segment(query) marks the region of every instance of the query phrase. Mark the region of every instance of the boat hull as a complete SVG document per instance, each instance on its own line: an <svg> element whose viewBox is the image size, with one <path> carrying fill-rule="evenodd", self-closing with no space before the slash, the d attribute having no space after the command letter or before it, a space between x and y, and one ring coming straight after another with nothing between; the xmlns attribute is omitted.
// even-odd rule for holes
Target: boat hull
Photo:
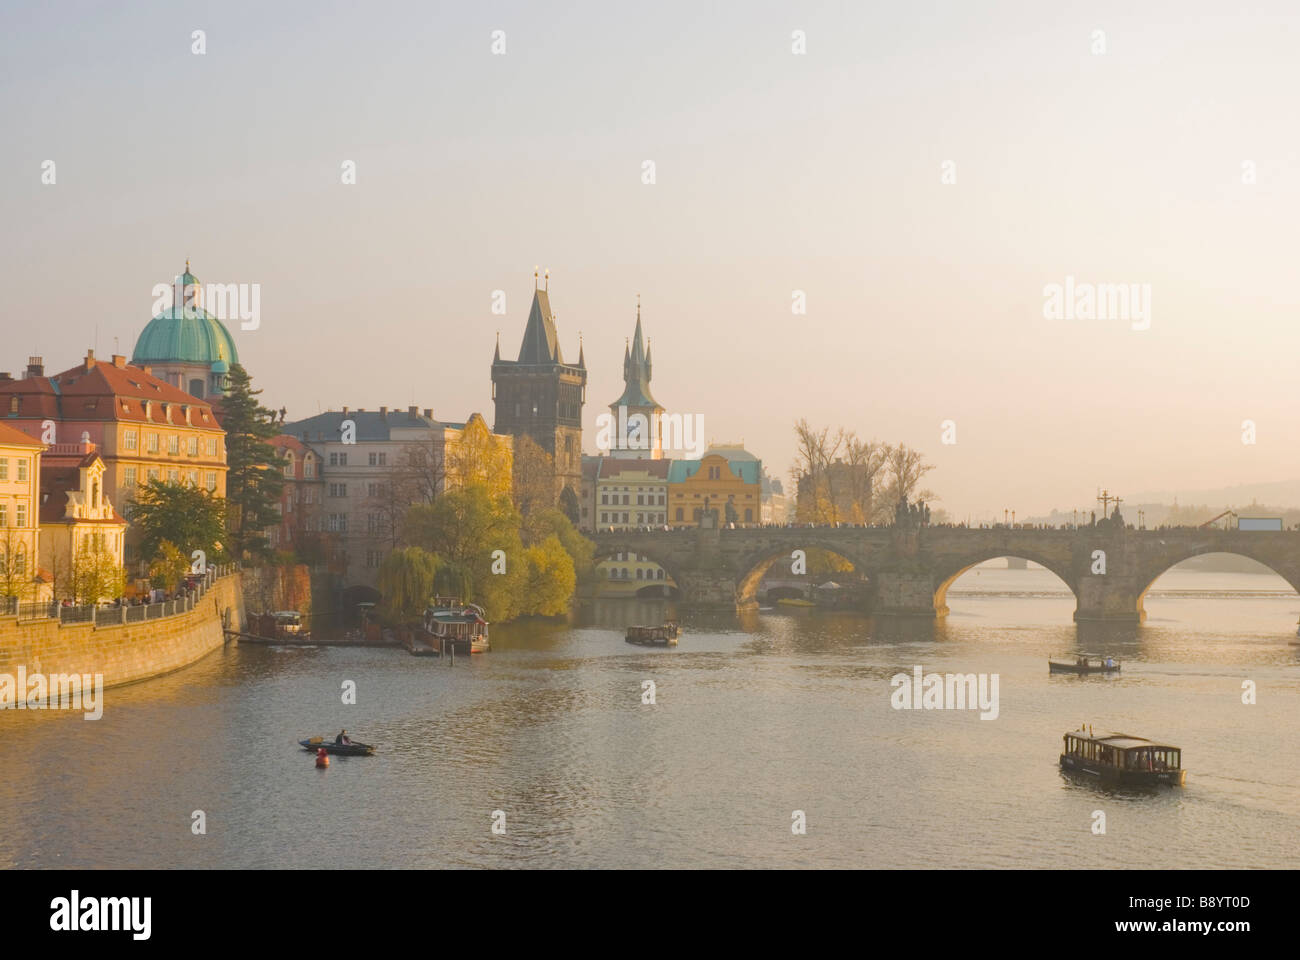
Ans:
<svg viewBox="0 0 1300 960"><path fill-rule="evenodd" d="M1185 786L1186 771L1182 769L1161 771L1123 770L1068 754L1061 754L1060 765L1063 770L1092 776L1107 784L1146 786L1165 784L1173 786Z"/></svg>
<svg viewBox="0 0 1300 960"><path fill-rule="evenodd" d="M314 743L311 739L298 741L306 750L314 752L320 749L325 749L329 755L350 756L367 756L374 754L375 746L357 743L345 744L337 744L330 741L321 740Z"/></svg>
<svg viewBox="0 0 1300 960"><path fill-rule="evenodd" d="M1117 663L1113 667L1097 666L1086 666L1082 667L1076 664L1068 664L1049 661L1049 673L1087 674L1108 674L1121 672L1121 665Z"/></svg>

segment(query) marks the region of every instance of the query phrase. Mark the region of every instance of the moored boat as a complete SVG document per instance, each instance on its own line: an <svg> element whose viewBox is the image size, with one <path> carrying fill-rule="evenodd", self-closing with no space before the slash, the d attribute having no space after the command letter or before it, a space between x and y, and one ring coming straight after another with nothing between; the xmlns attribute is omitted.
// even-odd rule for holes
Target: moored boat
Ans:
<svg viewBox="0 0 1300 960"><path fill-rule="evenodd" d="M304 749L315 752L320 749L325 749L330 755L356 756L373 755L376 746L359 743L354 741L347 744L339 744L330 739L321 737L314 737L298 741Z"/></svg>
<svg viewBox="0 0 1300 960"><path fill-rule="evenodd" d="M1060 766L1064 769L1095 777L1107 784L1150 785L1164 783L1179 786L1185 785L1186 772L1181 766L1181 749L1124 733L1114 733L1094 737L1091 732L1081 729L1064 734Z"/></svg>
<svg viewBox="0 0 1300 960"><path fill-rule="evenodd" d="M424 613L423 630L433 647L440 651L461 654L483 653L490 649L488 623L482 608L472 603L463 603L456 597L435 597Z"/></svg>
<svg viewBox="0 0 1300 960"><path fill-rule="evenodd" d="M250 629L255 636L270 640L280 640L301 643L310 642L310 632L303 629L302 616L299 611L277 611L251 615L249 619Z"/></svg>
<svg viewBox="0 0 1300 960"><path fill-rule="evenodd" d="M1087 654L1053 660L1049 658L1049 673L1058 673L1087 674L1092 673L1117 673L1121 671L1121 663L1113 657Z"/></svg>
<svg viewBox="0 0 1300 960"><path fill-rule="evenodd" d="M678 638L680 631L679 624L675 621L668 621L658 626L639 625L627 627L626 642L640 645L673 646L677 645Z"/></svg>

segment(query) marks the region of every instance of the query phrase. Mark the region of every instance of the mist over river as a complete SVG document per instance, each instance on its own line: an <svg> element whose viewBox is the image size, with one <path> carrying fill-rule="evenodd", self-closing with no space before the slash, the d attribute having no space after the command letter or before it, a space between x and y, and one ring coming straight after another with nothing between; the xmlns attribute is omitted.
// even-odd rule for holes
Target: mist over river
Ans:
<svg viewBox="0 0 1300 960"><path fill-rule="evenodd" d="M780 607L739 614L682 613L684 633L676 650L625 644L623 627L677 615L671 603L603 600L579 607L570 620L493 625L491 653L448 662L391 649L266 647L233 643L175 675L109 691L98 722L71 711L0 711L0 867L346 868L351 867L1173 867L1279 868L1300 866L1300 647L1294 644L1300 598L1276 576L1173 570L1148 595L1143 626L1074 625L1072 599L1062 583L1044 569L1007 570L1000 561L974 569L950 589L946 621L893 621ZM1187 787L1112 791L1062 775L1058 763L1062 734L1085 723L1181 746ZM927 672L997 674L998 717L982 721L978 710L894 710L890 677L917 667ZM322 771L295 741L341 729L379 749L371 758L336 758ZM1107 653L1123 660L1121 676L1049 676L1047 657L1074 652ZM806 835L791 833L793 811L804 811ZM205 812L206 835L191 832L192 813ZM1244 680L1255 682L1257 703L1242 704ZM340 702L347 680L356 682L357 704ZM1096 809L1106 812L1106 834L1091 832ZM644 680L654 681L655 704L642 703ZM493 834L494 810L504 813L505 834Z"/></svg>

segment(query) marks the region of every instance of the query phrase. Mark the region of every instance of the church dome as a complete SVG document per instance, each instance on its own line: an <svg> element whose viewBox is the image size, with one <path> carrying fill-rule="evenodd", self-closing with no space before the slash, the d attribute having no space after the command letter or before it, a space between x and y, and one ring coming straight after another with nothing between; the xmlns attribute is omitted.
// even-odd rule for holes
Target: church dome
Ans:
<svg viewBox="0 0 1300 960"><path fill-rule="evenodd" d="M133 365L175 363L188 363L209 365L221 362L228 364L238 363L238 354L231 334L219 319L203 309L191 292L198 290L199 280L189 272L188 263L185 273L177 279L177 294L174 298L174 305L164 310L152 319L137 339L131 360Z"/></svg>

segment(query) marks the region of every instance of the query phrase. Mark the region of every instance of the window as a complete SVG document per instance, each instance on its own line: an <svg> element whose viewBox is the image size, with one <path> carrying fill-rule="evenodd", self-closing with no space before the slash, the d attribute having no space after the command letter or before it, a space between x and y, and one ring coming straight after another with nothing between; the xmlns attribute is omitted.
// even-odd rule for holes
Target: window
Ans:
<svg viewBox="0 0 1300 960"><path fill-rule="evenodd" d="M347 514L330 514L327 520L327 530L331 532L347 532Z"/></svg>
<svg viewBox="0 0 1300 960"><path fill-rule="evenodd" d="M179 471L175 469L169 469L167 472L167 482L170 484L175 484L179 483Z"/></svg>
<svg viewBox="0 0 1300 960"><path fill-rule="evenodd" d="M316 475L315 464L315 458L311 457L307 457L304 462L304 477L310 479L314 478Z"/></svg>
<svg viewBox="0 0 1300 960"><path fill-rule="evenodd" d="M217 457L217 441L214 437L207 440L207 453L209 457Z"/></svg>
<svg viewBox="0 0 1300 960"><path fill-rule="evenodd" d="M8 458L0 458L0 481L7 481L9 478L9 462Z"/></svg>
<svg viewBox="0 0 1300 960"><path fill-rule="evenodd" d="M370 568L375 568L380 566L381 562L381 555L380 551L374 550L367 550L366 555L366 566Z"/></svg>
<svg viewBox="0 0 1300 960"><path fill-rule="evenodd" d="M380 515L375 513L369 513L367 516L367 533L373 534L380 531Z"/></svg>
<svg viewBox="0 0 1300 960"><path fill-rule="evenodd" d="M19 503L15 505L15 527L22 528L26 526L27 505Z"/></svg>
<svg viewBox="0 0 1300 960"><path fill-rule="evenodd" d="M16 461L17 471L17 481L26 481L28 478L28 462L26 458L21 458Z"/></svg>
<svg viewBox="0 0 1300 960"><path fill-rule="evenodd" d="M213 471L209 471L206 475L206 488L210 493L214 493L217 488L217 473Z"/></svg>
<svg viewBox="0 0 1300 960"><path fill-rule="evenodd" d="M159 479L160 473L158 468L147 468L147 480L151 481Z"/></svg>
<svg viewBox="0 0 1300 960"><path fill-rule="evenodd" d="M167 453L170 455L179 455L179 437L176 435L169 435L167 442Z"/></svg>
<svg viewBox="0 0 1300 960"><path fill-rule="evenodd" d="M159 452L159 437L157 433L150 433L147 437L147 452L155 454Z"/></svg>
<svg viewBox="0 0 1300 960"><path fill-rule="evenodd" d="M752 522L752 508L745 508L745 522Z"/></svg>
<svg viewBox="0 0 1300 960"><path fill-rule="evenodd" d="M307 504L314 504L314 487L306 487L303 492L303 502Z"/></svg>
<svg viewBox="0 0 1300 960"><path fill-rule="evenodd" d="M369 454L369 466L386 466L386 452L373 453L373 452Z"/></svg>
<svg viewBox="0 0 1300 960"><path fill-rule="evenodd" d="M123 471L123 486L129 489L134 488L137 484L137 467L125 467Z"/></svg>
<svg viewBox="0 0 1300 960"><path fill-rule="evenodd" d="M124 449L134 451L138 449L138 434L136 430L132 429L124 430Z"/></svg>
<svg viewBox="0 0 1300 960"><path fill-rule="evenodd" d="M601 501L602 505L608 505L608 494L602 494Z"/></svg>
<svg viewBox="0 0 1300 960"><path fill-rule="evenodd" d="M197 488L199 484L199 471L193 470L188 473L188 480L189 484Z"/></svg>
<svg viewBox="0 0 1300 960"><path fill-rule="evenodd" d="M338 498L347 496L347 484L343 483L330 483L328 493L330 497Z"/></svg>
<svg viewBox="0 0 1300 960"><path fill-rule="evenodd" d="M190 436L187 441L187 454L192 457L198 456L199 451L199 440L197 436Z"/></svg>
<svg viewBox="0 0 1300 960"><path fill-rule="evenodd" d="M8 527L8 505L0 502L0 527Z"/></svg>
<svg viewBox="0 0 1300 960"><path fill-rule="evenodd" d="M675 520L679 522L683 521L684 517L684 513L683 508L679 507L676 510Z"/></svg>

